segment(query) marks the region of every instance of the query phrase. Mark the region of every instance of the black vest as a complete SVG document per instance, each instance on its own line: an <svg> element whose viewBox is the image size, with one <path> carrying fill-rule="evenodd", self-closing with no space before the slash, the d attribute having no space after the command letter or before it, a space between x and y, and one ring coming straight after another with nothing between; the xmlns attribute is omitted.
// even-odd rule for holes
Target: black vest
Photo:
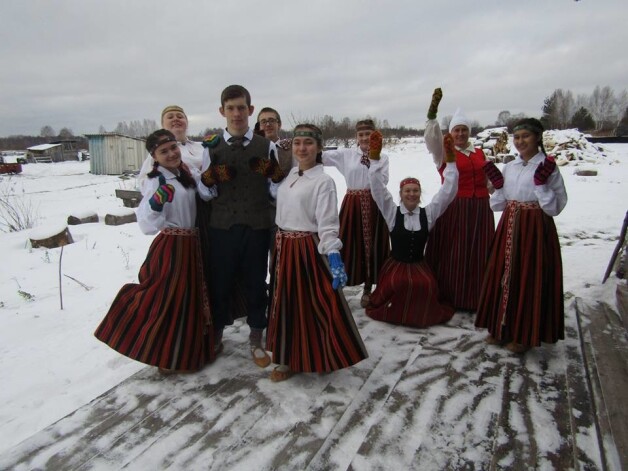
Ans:
<svg viewBox="0 0 628 471"><path fill-rule="evenodd" d="M221 136L219 143L214 148L210 149L210 156L212 164L226 164L235 168L236 176L231 182L217 183L218 196L212 200L212 208L210 226L219 229L229 229L232 225L239 224L247 225L254 229L270 229L274 223L271 213L271 208L268 190L268 179L252 171L249 166L249 160L255 156L267 160L270 144L269 140L254 134L251 142L245 147L238 145L228 145Z"/></svg>
<svg viewBox="0 0 628 471"><path fill-rule="evenodd" d="M410 231L405 228L404 223L404 216L398 206L396 215L394 229L390 232L391 244L392 248L391 253L392 258L400 262L407 263L413 263L420 262L423 258L424 250L429 234L427 216L424 208L420 208L420 215L419 213L421 228L419 231Z"/></svg>

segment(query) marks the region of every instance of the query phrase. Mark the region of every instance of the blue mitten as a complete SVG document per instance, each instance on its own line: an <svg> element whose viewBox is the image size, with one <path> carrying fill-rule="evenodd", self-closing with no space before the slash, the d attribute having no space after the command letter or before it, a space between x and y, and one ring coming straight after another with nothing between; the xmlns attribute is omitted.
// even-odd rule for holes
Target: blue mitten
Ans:
<svg viewBox="0 0 628 471"><path fill-rule="evenodd" d="M344 265L340 256L339 252L333 252L328 254L328 258L330 266L333 279L332 285L333 289L345 286L347 281L347 275L345 271Z"/></svg>

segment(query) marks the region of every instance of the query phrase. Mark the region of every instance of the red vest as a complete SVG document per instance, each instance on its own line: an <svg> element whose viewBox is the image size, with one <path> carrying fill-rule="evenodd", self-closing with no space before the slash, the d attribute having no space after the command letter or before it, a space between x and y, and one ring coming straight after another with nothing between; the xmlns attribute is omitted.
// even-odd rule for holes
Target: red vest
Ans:
<svg viewBox="0 0 628 471"><path fill-rule="evenodd" d="M483 151L477 148L468 156L456 149L456 165L459 173L457 198L469 198L488 198L487 179L483 169L486 160ZM441 180L444 181L443 174L446 164L444 163L438 170L441 175Z"/></svg>

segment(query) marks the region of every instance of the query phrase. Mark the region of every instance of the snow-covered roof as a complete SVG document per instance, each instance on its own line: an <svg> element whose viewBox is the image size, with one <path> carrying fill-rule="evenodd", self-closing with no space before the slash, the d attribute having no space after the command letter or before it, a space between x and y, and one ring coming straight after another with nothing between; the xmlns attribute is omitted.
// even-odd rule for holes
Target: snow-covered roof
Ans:
<svg viewBox="0 0 628 471"><path fill-rule="evenodd" d="M40 144L42 145L31 146L33 147L28 147L27 150L31 150L42 151L50 149L56 147L61 146L61 144Z"/></svg>

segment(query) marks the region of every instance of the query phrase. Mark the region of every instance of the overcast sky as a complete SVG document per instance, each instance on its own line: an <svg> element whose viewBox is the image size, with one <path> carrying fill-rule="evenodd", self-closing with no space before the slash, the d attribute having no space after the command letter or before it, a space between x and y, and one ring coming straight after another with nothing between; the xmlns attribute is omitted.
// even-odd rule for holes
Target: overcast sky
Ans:
<svg viewBox="0 0 628 471"><path fill-rule="evenodd" d="M628 88L628 2L624 0L527 0L519 1L321 0L212 1L192 0L0 0L0 135L38 134L43 125L51 125L57 131L67 126L77 134L97 132L101 124L110 131L121 121L156 119L165 105L180 104L188 113L191 134L224 124L218 112L220 91L233 82L247 87L258 110L267 105L279 109L286 129L298 122L322 116L359 118L369 115L396 125L422 128L433 88L440 85L444 92L439 117L453 113L458 106L483 125L494 123L500 110L540 117L543 100L557 88L590 94L596 85L608 85L617 92Z"/></svg>

